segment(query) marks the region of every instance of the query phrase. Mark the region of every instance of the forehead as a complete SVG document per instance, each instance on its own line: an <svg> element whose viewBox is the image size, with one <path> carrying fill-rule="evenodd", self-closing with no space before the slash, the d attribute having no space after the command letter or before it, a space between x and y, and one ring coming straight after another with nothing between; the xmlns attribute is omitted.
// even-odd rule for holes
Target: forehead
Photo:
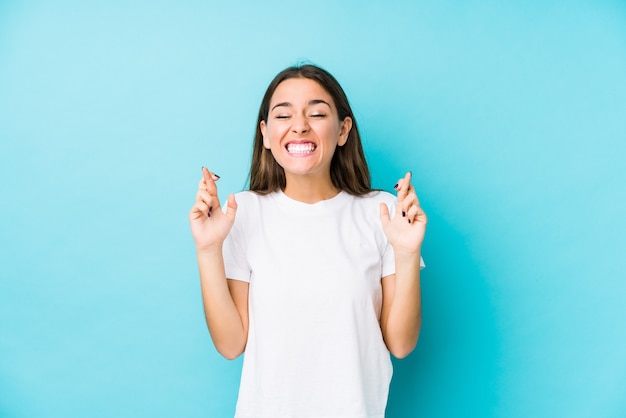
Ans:
<svg viewBox="0 0 626 418"><path fill-rule="evenodd" d="M316 81L306 78L291 78L281 82L277 87L272 96L270 104L285 102L296 104L308 103L309 101L319 99L323 100L333 105L334 103L330 94Z"/></svg>

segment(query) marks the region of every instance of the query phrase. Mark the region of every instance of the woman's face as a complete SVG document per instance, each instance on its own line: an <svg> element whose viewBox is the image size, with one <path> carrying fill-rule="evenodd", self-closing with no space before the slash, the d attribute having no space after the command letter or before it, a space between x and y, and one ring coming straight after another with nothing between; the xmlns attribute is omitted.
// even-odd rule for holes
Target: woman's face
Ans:
<svg viewBox="0 0 626 418"><path fill-rule="evenodd" d="M353 121L348 117L342 121L339 120L337 110L330 94L316 81L305 78L291 78L280 83L274 92L270 102L267 121L262 121L260 125L265 148L270 149L277 163L284 169L287 180L292 176L330 176L330 164L336 147L345 145Z"/></svg>

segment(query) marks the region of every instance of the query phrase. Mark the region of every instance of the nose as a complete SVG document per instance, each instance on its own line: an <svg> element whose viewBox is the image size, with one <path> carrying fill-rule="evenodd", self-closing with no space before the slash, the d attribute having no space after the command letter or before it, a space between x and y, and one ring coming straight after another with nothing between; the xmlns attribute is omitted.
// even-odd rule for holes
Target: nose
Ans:
<svg viewBox="0 0 626 418"><path fill-rule="evenodd" d="M305 116L295 116L293 119L293 123L291 128L294 133L301 134L308 132L309 128L308 122Z"/></svg>

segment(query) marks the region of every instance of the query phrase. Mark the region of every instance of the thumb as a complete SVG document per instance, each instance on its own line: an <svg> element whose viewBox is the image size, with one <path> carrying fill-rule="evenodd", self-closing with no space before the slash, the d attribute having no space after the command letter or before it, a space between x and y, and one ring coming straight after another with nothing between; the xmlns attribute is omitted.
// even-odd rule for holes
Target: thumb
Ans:
<svg viewBox="0 0 626 418"><path fill-rule="evenodd" d="M237 209L237 205L235 197L233 194L228 195L227 204L226 216L227 216L232 219L233 221L236 214Z"/></svg>
<svg viewBox="0 0 626 418"><path fill-rule="evenodd" d="M380 203L379 208L380 206L380 218L383 225L383 226L387 224L391 221L390 219L389 210L388 206L384 203Z"/></svg>

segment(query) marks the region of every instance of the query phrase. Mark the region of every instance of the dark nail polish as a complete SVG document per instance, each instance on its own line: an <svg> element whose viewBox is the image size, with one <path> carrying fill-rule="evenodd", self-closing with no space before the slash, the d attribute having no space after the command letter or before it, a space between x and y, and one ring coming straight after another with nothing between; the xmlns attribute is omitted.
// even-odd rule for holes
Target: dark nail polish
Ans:
<svg viewBox="0 0 626 418"><path fill-rule="evenodd" d="M411 220L409 218L408 221L409 225L411 222Z"/></svg>
<svg viewBox="0 0 626 418"><path fill-rule="evenodd" d="M395 184L394 189L397 189L398 187L398 183L396 183L396 186Z"/></svg>
<svg viewBox="0 0 626 418"><path fill-rule="evenodd" d="M213 209L213 208L211 205L209 208L209 213L211 213Z"/></svg>
<svg viewBox="0 0 626 418"><path fill-rule="evenodd" d="M222 178L218 175L214 173L212 174L218 179Z"/></svg>
<svg viewBox="0 0 626 418"><path fill-rule="evenodd" d="M403 209L402 213L402 217L405 217L406 215L405 211Z"/></svg>

